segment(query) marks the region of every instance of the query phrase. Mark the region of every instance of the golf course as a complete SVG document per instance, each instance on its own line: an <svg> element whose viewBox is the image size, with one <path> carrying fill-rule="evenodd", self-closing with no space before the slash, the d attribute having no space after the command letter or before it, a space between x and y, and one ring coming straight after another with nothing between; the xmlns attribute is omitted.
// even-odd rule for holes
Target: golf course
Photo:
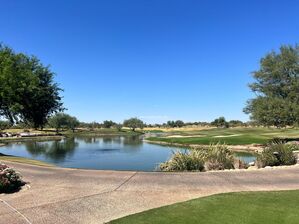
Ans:
<svg viewBox="0 0 299 224"><path fill-rule="evenodd" d="M110 224L148 224L152 223L159 224L217 224L221 223L226 224L256 224L260 223L283 224L297 224L299 219L298 211L299 207L298 202L299 193L298 189L293 191L267 192L252 192L230 193L215 195L197 199L164 207L147 211L126 217L110 222Z"/></svg>
<svg viewBox="0 0 299 224"><path fill-rule="evenodd" d="M275 128L249 127L247 128L214 128L195 130L182 129L182 131L178 130L172 131L171 129L166 132L163 132L163 137L150 137L146 139L152 142L159 142L173 144L175 143L185 145L191 145L195 144L202 145L206 145L220 143L224 143L230 145L242 145L261 144L263 145L268 143L274 139L299 140L299 129L293 128L279 129Z"/></svg>
<svg viewBox="0 0 299 224"><path fill-rule="evenodd" d="M45 1L1 1L0 28L0 224L299 224L299 0L242 0L211 1L175 0L135 0L119 1L86 0L66 1L57 0Z"/></svg>

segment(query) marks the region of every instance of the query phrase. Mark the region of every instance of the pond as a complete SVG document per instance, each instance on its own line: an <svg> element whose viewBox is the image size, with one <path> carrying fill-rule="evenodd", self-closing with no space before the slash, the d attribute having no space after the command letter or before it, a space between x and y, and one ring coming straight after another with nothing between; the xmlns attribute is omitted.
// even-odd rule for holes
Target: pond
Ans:
<svg viewBox="0 0 299 224"><path fill-rule="evenodd" d="M54 164L61 167L90 169L111 170L127 170L150 171L154 171L161 162L164 162L169 159L173 151L182 150L178 148L151 144L142 141L142 136L136 136L124 137L118 136L116 137L84 137L66 138L62 140L39 142L32 142L12 143L2 147L0 147L0 153L34 159ZM255 158L252 154L244 153L236 153L236 156L245 161L250 162L255 160Z"/></svg>

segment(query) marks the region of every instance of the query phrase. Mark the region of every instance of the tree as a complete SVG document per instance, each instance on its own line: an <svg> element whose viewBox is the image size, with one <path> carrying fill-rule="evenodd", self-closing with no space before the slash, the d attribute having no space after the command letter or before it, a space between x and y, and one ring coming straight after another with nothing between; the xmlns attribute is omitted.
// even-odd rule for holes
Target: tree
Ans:
<svg viewBox="0 0 299 224"><path fill-rule="evenodd" d="M67 117L65 115L67 114L62 113L58 113L48 119L48 123L50 127L55 129L56 131L56 133L58 133L60 129L66 125L67 121Z"/></svg>
<svg viewBox="0 0 299 224"><path fill-rule="evenodd" d="M32 124L36 128L44 126L49 116L54 113L63 110L61 100L59 93L62 90L57 86L59 85L53 81L54 74L49 67L45 67L36 57L27 55L20 53L16 53L10 48L6 46L0 45L0 116L4 116L6 118L13 124L19 121Z"/></svg>
<svg viewBox="0 0 299 224"><path fill-rule="evenodd" d="M0 120L0 130L4 130L10 128L11 127L11 123L8 121L6 121Z"/></svg>
<svg viewBox="0 0 299 224"><path fill-rule="evenodd" d="M76 117L73 117L67 114L63 113L58 113L53 116L49 118L48 123L50 127L55 128L56 132L58 133L60 129L64 128L69 129L71 129L74 133L76 126L77 128L80 124L80 123Z"/></svg>
<svg viewBox="0 0 299 224"><path fill-rule="evenodd" d="M123 125L119 123L120 124L116 124L115 126L118 131L121 131L123 126Z"/></svg>
<svg viewBox="0 0 299 224"><path fill-rule="evenodd" d="M175 121L167 121L167 126L171 127L175 127Z"/></svg>
<svg viewBox="0 0 299 224"><path fill-rule="evenodd" d="M260 70L253 72L253 75L255 82L249 85L251 89L256 95L257 97L248 101L246 106L244 112L251 115L251 119L261 125L269 126L284 127L288 125L292 126L297 124L299 124L299 45L293 46L282 46L278 53L273 51L260 60Z"/></svg>
<svg viewBox="0 0 299 224"><path fill-rule="evenodd" d="M230 127L234 127L243 126L245 125L242 121L238 120L230 120L228 123Z"/></svg>
<svg viewBox="0 0 299 224"><path fill-rule="evenodd" d="M132 129L132 131L135 131L136 128L141 128L141 130L144 126L144 122L141 120L137 118L132 118L127 120L126 119L123 123L123 126L128 127Z"/></svg>
<svg viewBox="0 0 299 224"><path fill-rule="evenodd" d="M167 121L167 126L174 128L175 127L183 127L185 124L183 121L179 120L175 121Z"/></svg>
<svg viewBox="0 0 299 224"><path fill-rule="evenodd" d="M110 128L115 125L117 124L111 120L105 120L103 123L103 127L106 128Z"/></svg>
<svg viewBox="0 0 299 224"><path fill-rule="evenodd" d="M67 115L67 119L66 126L74 132L75 132L75 130L80 124L79 120L75 117Z"/></svg>
<svg viewBox="0 0 299 224"><path fill-rule="evenodd" d="M217 127L228 128L229 126L228 122L225 121L227 120L223 117L220 117L216 119L212 122L211 121L211 125L213 125Z"/></svg>
<svg viewBox="0 0 299 224"><path fill-rule="evenodd" d="M183 127L185 125L183 121L179 120L178 120L176 121L175 122L175 127Z"/></svg>

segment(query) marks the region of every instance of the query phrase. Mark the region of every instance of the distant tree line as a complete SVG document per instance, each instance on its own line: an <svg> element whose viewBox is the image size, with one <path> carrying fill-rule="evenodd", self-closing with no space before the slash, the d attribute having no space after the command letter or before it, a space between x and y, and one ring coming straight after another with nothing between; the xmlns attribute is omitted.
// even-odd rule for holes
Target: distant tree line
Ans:
<svg viewBox="0 0 299 224"><path fill-rule="evenodd" d="M55 129L57 132L62 129L69 129L74 131L78 128L86 128L90 129L103 128L115 128L121 131L123 127L131 128L132 132L145 127L166 128L179 128L187 126L212 126L220 128L225 128L243 126L274 126L279 128L289 126L299 126L299 45L291 46L282 46L278 52L273 51L265 55L260 61L260 68L256 71L252 73L255 81L249 85L250 89L256 94L255 98L248 101L246 106L243 111L251 116L251 121L245 123L241 121L237 120L226 121L225 117L220 117L211 122L185 122L181 120L172 120L162 124L147 124L135 117L128 119L121 123L118 123L111 120L106 120L101 123L97 122L89 122L91 123L80 122L76 117L63 113L64 109L60 93L62 90L54 80L54 73L49 66L44 66L37 57L15 52L14 50L4 45L0 44L0 117L5 119L0 121L0 131L12 127L23 127L44 128L46 125Z"/></svg>

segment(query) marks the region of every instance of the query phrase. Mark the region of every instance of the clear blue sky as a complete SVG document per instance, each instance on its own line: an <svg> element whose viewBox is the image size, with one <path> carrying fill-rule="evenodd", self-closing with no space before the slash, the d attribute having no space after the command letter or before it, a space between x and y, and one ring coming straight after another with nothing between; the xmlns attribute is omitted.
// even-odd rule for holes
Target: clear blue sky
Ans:
<svg viewBox="0 0 299 224"><path fill-rule="evenodd" d="M57 74L55 78L65 90L63 93L65 106L69 113L84 121L101 121L107 119L118 121L134 116L140 117L147 122L162 122L172 119L181 119L185 121L210 121L219 116L224 116L228 119L238 119L246 121L249 117L242 112L247 99L253 96L246 85L252 81L250 73L258 68L259 59L269 51L278 49L281 44L295 44L299 37L299 0L228 0L224 1L198 0L117 0L96 1L56 0L47 1L17 0L0 0L0 41L19 51L35 55L46 65L50 64L53 71Z"/></svg>

